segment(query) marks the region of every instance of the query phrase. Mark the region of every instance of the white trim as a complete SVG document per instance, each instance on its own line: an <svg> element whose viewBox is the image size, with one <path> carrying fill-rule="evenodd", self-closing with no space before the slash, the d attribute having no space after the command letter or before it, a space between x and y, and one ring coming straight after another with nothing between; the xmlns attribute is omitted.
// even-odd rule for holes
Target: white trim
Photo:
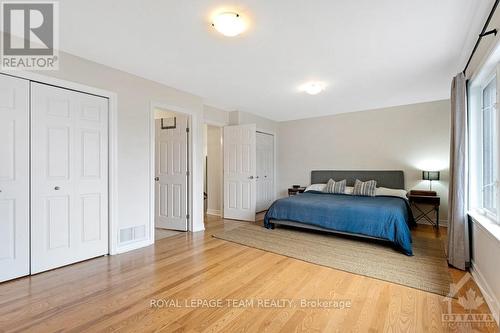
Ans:
<svg viewBox="0 0 500 333"><path fill-rule="evenodd" d="M496 299L493 292L492 292L490 287L477 267L474 262L474 260L471 260L471 267L470 271L473 278L480 290L497 324L499 324L500 316L500 301Z"/></svg>
<svg viewBox="0 0 500 333"><path fill-rule="evenodd" d="M473 223L479 227L482 231L486 233L489 238L500 248L500 226L493 220L489 218L485 215L483 215L475 211L469 211L468 214L472 220Z"/></svg>
<svg viewBox="0 0 500 333"><path fill-rule="evenodd" d="M150 157L148 162L149 164L149 179L150 183L149 200L149 221L150 240L155 241L155 226L156 212L155 208L156 190L156 186L154 178L156 177L156 135L155 112L155 108L151 102L151 106L149 114L149 133L150 138L149 143L149 151Z"/></svg>
<svg viewBox="0 0 500 333"><path fill-rule="evenodd" d="M118 254L125 253L130 251L139 249L144 247L149 246L154 244L154 240L146 239L145 239L138 241L134 241L123 243L125 245L119 246L116 253L113 254Z"/></svg>
<svg viewBox="0 0 500 333"><path fill-rule="evenodd" d="M118 226L118 191L117 170L118 166L117 149L118 138L117 135L117 110L118 98L116 93L109 91L85 85L40 74L24 71L0 71L3 74L36 82L50 85L108 98L109 107L108 120L108 206L108 231L109 236L108 243L108 248L109 254L113 255L119 253L118 244L119 231Z"/></svg>
<svg viewBox="0 0 500 333"><path fill-rule="evenodd" d="M109 185L108 192L109 236L109 251L111 255L119 253L118 250L119 237L118 210L118 197L119 199L118 190L118 148L117 150L118 142L118 116L117 112L118 108L118 97L114 92L112 97L108 98L109 102L108 149L108 181Z"/></svg>
<svg viewBox="0 0 500 333"><path fill-rule="evenodd" d="M469 137L470 155L468 162L470 171L469 176L469 182L473 184L469 188L469 207L472 209L482 209L492 219L498 220L499 215L491 213L483 208L484 196L483 172L484 152L483 139L484 130L483 126L484 122L484 113L483 96L485 88L495 80L496 86L496 92L497 100L493 109L495 120L493 136L492 140L495 149L500 146L500 118L496 109L499 102L498 97L500 89L500 67L497 65L500 60L500 47L497 47L496 51L488 58L485 65L477 71L474 78L469 85L469 101L468 99L470 130L467 137ZM493 155L494 161L494 189L496 192L496 200L497 210L500 205L500 189L497 184L500 171L500 156L495 150Z"/></svg>
<svg viewBox="0 0 500 333"><path fill-rule="evenodd" d="M95 95L101 96L106 98L117 97L116 93L98 88L93 87L70 81L60 79L45 75L30 72L22 71L0 71L0 73L11 76L26 79L32 81L51 85Z"/></svg>
<svg viewBox="0 0 500 333"><path fill-rule="evenodd" d="M221 204L220 205L220 210L210 209L207 206L207 210L206 214L210 215L214 215L222 217L224 208L224 145L223 141L224 135L223 136L224 131L224 127L229 125L224 125L220 122L214 121L206 121L205 119L204 125L207 125L219 128L219 132L220 136L219 135L220 145L220 164L221 168L220 173L220 195L219 199ZM204 142L203 143L204 147L208 145L208 138L204 136L203 138ZM206 172L203 175L203 181L205 182ZM205 166L205 159L203 162Z"/></svg>
<svg viewBox="0 0 500 333"><path fill-rule="evenodd" d="M220 180L219 184L220 188L220 193L219 198L220 202L220 206L219 216L223 218L224 212L224 126L220 126L219 128L220 152Z"/></svg>
<svg viewBox="0 0 500 333"><path fill-rule="evenodd" d="M156 141L155 136L155 109L161 109L180 113L188 116L188 125L189 129L188 138L188 168L189 172L188 181L188 208L187 212L190 216L188 223L188 230L193 232L203 230L205 229L194 230L193 224L194 216L193 211L194 185L193 178L194 174L193 169L194 156L193 127L193 117L197 112L177 106L158 102L152 101L150 103L150 111L149 115L150 119L149 134L150 138L149 143L149 153L150 151L149 166L150 191L149 198L149 220L150 236L154 244L155 214L155 145Z"/></svg>
<svg viewBox="0 0 500 333"><path fill-rule="evenodd" d="M477 161L478 169L481 173L480 175L472 175L480 178L479 199L481 204L480 208L484 210L485 214L489 218L497 220L497 214L484 207L484 194L486 186L493 186L494 191L498 191L498 187L495 184L498 179L494 179L492 184L485 185L484 181L485 153L485 146L484 135L485 131L484 124L485 124L484 117L485 112L484 95L485 90L490 84L494 82L496 87L495 96L499 88L497 83L496 68L488 75L486 80L481 82L480 99L479 122L480 130L479 128L480 139L479 149L479 154L481 155L481 159ZM494 175L498 173L499 166L497 153L496 152L496 148L498 148L498 141L497 134L499 129L497 124L493 124L493 134L491 139L493 144L493 169ZM492 110L489 111L493 113L494 119L498 118L496 108L497 102L495 97L495 104L491 106ZM498 197L496 206L498 207Z"/></svg>

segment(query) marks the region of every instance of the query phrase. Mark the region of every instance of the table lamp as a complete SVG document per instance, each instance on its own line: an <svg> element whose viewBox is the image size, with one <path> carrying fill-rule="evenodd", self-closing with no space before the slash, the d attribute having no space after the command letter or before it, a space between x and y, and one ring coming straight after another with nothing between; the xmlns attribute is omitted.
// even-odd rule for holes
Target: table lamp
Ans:
<svg viewBox="0 0 500 333"><path fill-rule="evenodd" d="M440 179L440 171L422 171L422 179L425 180L429 180L430 186L430 190L432 190L432 181L439 181Z"/></svg>

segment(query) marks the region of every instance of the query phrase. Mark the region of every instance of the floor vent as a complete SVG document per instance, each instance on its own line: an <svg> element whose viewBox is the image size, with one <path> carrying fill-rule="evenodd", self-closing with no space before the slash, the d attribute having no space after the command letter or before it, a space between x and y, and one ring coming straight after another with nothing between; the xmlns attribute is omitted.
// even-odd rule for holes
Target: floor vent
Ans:
<svg viewBox="0 0 500 333"><path fill-rule="evenodd" d="M140 225L142 226L138 226L134 227L134 239L136 240L141 239L145 239L146 237L146 229L144 225Z"/></svg>
<svg viewBox="0 0 500 333"><path fill-rule="evenodd" d="M146 237L146 229L144 225L140 226L131 227L120 229L120 243L125 243L138 240L145 239Z"/></svg>

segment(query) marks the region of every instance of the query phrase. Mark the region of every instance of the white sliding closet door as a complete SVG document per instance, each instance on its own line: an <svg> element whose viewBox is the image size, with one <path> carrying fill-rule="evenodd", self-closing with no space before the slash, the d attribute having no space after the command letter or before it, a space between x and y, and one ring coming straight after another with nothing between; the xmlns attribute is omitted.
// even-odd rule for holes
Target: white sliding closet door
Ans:
<svg viewBox="0 0 500 333"><path fill-rule="evenodd" d="M0 282L30 274L29 257L29 81L11 77L0 74Z"/></svg>
<svg viewBox="0 0 500 333"><path fill-rule="evenodd" d="M32 150L31 233L31 272L36 273L94 257L107 254L108 248L108 99L51 86L31 82L31 126L32 130L31 143Z"/></svg>
<svg viewBox="0 0 500 333"><path fill-rule="evenodd" d="M274 200L274 137L273 135L257 132L256 137L257 165L256 188L257 186L256 195L256 211L259 212L267 210Z"/></svg>
<svg viewBox="0 0 500 333"><path fill-rule="evenodd" d="M242 220L255 221L256 203L256 185L255 181L256 163L256 126L252 124L250 125L228 126L224 127L224 218Z"/></svg>

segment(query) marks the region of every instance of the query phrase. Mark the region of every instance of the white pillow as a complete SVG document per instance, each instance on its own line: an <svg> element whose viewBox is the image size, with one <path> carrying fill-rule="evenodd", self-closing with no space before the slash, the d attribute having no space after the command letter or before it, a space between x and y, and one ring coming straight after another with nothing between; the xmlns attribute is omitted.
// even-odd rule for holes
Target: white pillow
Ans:
<svg viewBox="0 0 500 333"><path fill-rule="evenodd" d="M329 179L329 180L324 189L323 192L327 193L336 194L343 194L345 193L346 181L345 179L341 181L334 181L333 179Z"/></svg>
<svg viewBox="0 0 500 333"><path fill-rule="evenodd" d="M350 195L352 195L354 187L350 186L346 186L345 190L345 194Z"/></svg>
<svg viewBox="0 0 500 333"><path fill-rule="evenodd" d="M306 188L305 192L310 191L318 191L323 192L325 187L326 187L326 184L312 184Z"/></svg>
<svg viewBox="0 0 500 333"><path fill-rule="evenodd" d="M400 197L406 199L407 199L407 191L398 189L393 189L382 187L377 187L376 190L376 196L391 196ZM326 187L326 184L312 184L306 188L305 192L310 191L316 191L323 192L325 187ZM345 194L350 195L352 195L353 191L353 187L351 186L346 186L345 190Z"/></svg>
<svg viewBox="0 0 500 333"><path fill-rule="evenodd" d="M400 197L406 199L407 199L407 191L400 189L393 189L381 187L378 187L377 186L375 195L378 196L389 196Z"/></svg>

